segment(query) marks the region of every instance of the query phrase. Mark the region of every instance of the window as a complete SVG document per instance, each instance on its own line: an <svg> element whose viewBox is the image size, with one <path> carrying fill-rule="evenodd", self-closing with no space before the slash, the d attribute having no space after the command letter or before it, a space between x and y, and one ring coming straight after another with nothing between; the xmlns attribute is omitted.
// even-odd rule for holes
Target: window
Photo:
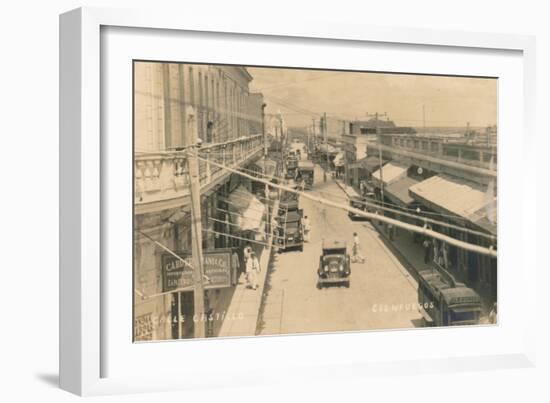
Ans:
<svg viewBox="0 0 550 403"><path fill-rule="evenodd" d="M204 79L204 94L205 92L204 107L208 110L209 108L209 89L208 82L208 78L205 74Z"/></svg>
<svg viewBox="0 0 550 403"><path fill-rule="evenodd" d="M190 105L194 106L195 102L194 80L194 78L193 68L189 67L189 101Z"/></svg>
<svg viewBox="0 0 550 403"><path fill-rule="evenodd" d="M444 148L443 153L445 156L454 157L458 158L458 149L454 148Z"/></svg>
<svg viewBox="0 0 550 403"><path fill-rule="evenodd" d="M463 159L472 160L479 160L479 153L478 151L468 150L462 150L462 157Z"/></svg>

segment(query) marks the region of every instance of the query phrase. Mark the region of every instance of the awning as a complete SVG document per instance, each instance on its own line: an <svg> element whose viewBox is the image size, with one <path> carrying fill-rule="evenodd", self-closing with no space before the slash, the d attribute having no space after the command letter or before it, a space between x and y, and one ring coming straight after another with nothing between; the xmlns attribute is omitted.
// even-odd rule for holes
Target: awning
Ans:
<svg viewBox="0 0 550 403"><path fill-rule="evenodd" d="M322 144L320 145L319 146L319 152L324 153L332 154L336 154L338 151L335 147L329 144Z"/></svg>
<svg viewBox="0 0 550 403"><path fill-rule="evenodd" d="M361 159L349 165L349 169L365 169L370 172L376 171L380 166L380 161L378 157L373 156L369 156ZM389 161L382 159L382 167Z"/></svg>
<svg viewBox="0 0 550 403"><path fill-rule="evenodd" d="M255 167L261 171L263 174L264 168L264 163L266 171L265 174L271 179L275 173L276 171L277 166L277 162L271 159L263 157L262 156L259 160L254 163Z"/></svg>
<svg viewBox="0 0 550 403"><path fill-rule="evenodd" d="M339 152L335 157L333 161L333 162L336 167L343 166L344 166L344 162L345 158L343 153L341 152Z"/></svg>
<svg viewBox="0 0 550 403"><path fill-rule="evenodd" d="M406 176L408 167L396 164L390 161L389 163L382 167L382 177L384 185L388 185ZM380 180L380 170L378 170L372 174L373 178L379 182Z"/></svg>
<svg viewBox="0 0 550 403"><path fill-rule="evenodd" d="M249 230L256 231L261 228L262 219L265 212L265 206L251 193L242 185L231 193L227 199L230 213L230 219L232 223L238 226L241 230L245 231Z"/></svg>
<svg viewBox="0 0 550 403"><path fill-rule="evenodd" d="M489 189L465 180L445 175L437 175L410 187L409 192L413 198L433 209L445 213L451 213L464 218L496 235L496 207L497 199L494 195L493 189Z"/></svg>
<svg viewBox="0 0 550 403"><path fill-rule="evenodd" d="M394 203L398 205L407 206L416 201L409 195L409 188L419 182L419 180L406 176L392 183L384 188L384 194Z"/></svg>

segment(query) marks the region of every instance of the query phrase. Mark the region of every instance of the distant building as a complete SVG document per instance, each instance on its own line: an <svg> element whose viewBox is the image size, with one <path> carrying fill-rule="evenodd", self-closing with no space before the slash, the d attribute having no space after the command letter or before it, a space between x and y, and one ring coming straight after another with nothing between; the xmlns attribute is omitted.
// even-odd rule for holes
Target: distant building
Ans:
<svg viewBox="0 0 550 403"><path fill-rule="evenodd" d="M349 130L351 134L368 134L372 133L373 128L375 133L377 127L382 128L392 128L396 127L393 121L390 121L389 118L385 120L373 118L368 120L361 120L353 121L349 123Z"/></svg>

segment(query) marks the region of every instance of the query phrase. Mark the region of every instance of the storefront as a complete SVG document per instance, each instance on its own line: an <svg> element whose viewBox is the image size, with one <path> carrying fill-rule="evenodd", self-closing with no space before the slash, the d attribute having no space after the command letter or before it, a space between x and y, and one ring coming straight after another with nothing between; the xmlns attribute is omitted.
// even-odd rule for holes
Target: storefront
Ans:
<svg viewBox="0 0 550 403"><path fill-rule="evenodd" d="M372 184L372 174L380 168L380 158L373 156L369 156L361 159L353 163L348 165L350 172L351 181L352 186L359 188L362 181L367 187L366 191L374 191L374 188ZM382 167L389 161L385 160L382 160Z"/></svg>
<svg viewBox="0 0 550 403"><path fill-rule="evenodd" d="M187 257L192 249L192 232L190 206L141 215L135 219L136 237L134 245L134 341L143 341L194 337L195 326L200 324L206 326L207 336L217 335L223 321L223 313L230 304L238 276L242 271L242 246L247 239L253 239L260 234L265 238L265 206L249 190L252 181L233 174L224 182L201 196L202 245L204 253L204 268L208 279L205 284L205 306L213 320L194 319L194 302L190 272L179 264L180 260L167 253L164 247Z"/></svg>
<svg viewBox="0 0 550 403"><path fill-rule="evenodd" d="M427 217L432 210L434 219L451 222L459 227L468 228L470 232L444 226L434 226L434 230L466 242L496 249L496 215L488 214L492 209L496 209L496 198L489 192L478 185L462 179L439 174L414 185L409 188L410 196L425 207ZM458 278L466 282L471 286L496 298L497 260L491 257L468 251L451 246L447 246L450 267Z"/></svg>
<svg viewBox="0 0 550 403"><path fill-rule="evenodd" d="M231 249L203 250L203 264L205 299L205 316L199 316L195 314L193 293L194 275L192 265L192 259L190 253L186 251L177 251L176 254L185 259L183 261L168 253L163 253L161 270L162 278L162 293L168 293L173 290L177 290L171 293L171 308L170 312L171 334L171 339L193 338L195 326L205 326L207 338L215 335L221 324L215 323L223 320L223 313L229 301L226 296L231 294L231 289L234 285L235 272L239 270L238 261L232 257L238 251Z"/></svg>

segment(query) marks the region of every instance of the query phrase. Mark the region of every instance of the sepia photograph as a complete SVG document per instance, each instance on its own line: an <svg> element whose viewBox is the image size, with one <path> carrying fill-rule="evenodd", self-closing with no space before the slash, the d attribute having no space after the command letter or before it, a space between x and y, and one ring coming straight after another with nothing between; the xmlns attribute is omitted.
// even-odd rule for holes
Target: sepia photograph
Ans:
<svg viewBox="0 0 550 403"><path fill-rule="evenodd" d="M458 326L497 325L497 186L498 78L233 65L137 60L133 61L133 179L133 312L133 342L170 340L415 329Z"/></svg>

